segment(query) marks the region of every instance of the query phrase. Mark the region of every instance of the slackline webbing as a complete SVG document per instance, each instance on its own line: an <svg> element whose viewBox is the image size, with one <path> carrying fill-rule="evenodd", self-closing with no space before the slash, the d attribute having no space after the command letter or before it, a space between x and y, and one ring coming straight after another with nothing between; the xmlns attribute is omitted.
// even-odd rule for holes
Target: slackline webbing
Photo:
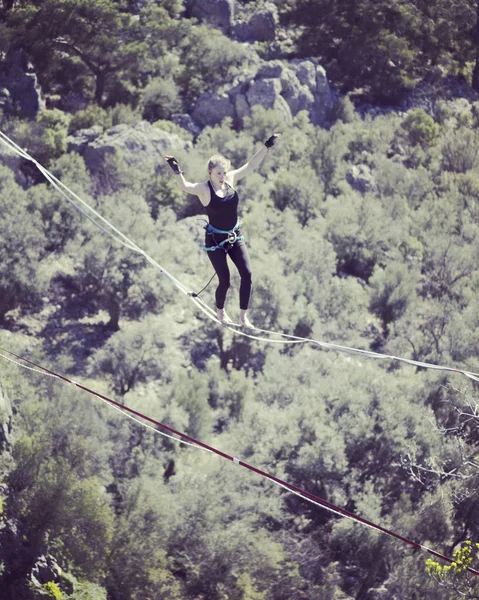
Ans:
<svg viewBox="0 0 479 600"><path fill-rule="evenodd" d="M93 396L98 398L122 412L126 412L154 425L159 428L167 431L177 437L177 441L186 442L191 446L209 451L268 480L308 502L339 516L346 518L394 538L416 549L422 550L451 564L457 561L426 546L352 513L298 487L272 475L239 459L160 422L151 417L124 405L73 380L4 348L0 348L0 358L11 360L1 352L6 353L27 364L27 365L12 361L19 366L33 371L37 370L42 374L56 378L65 383L71 384ZM475 575L479 576L479 571L467 566L467 570Z"/></svg>
<svg viewBox="0 0 479 600"><path fill-rule="evenodd" d="M0 140L8 149L34 164L50 183L59 191L62 196L102 231L127 248L140 254L171 281L180 291L189 297L206 316L217 323L219 322L214 311L199 296L189 289L130 239L96 211L7 136L0 130ZM254 334L251 330L243 329L237 324L232 324L225 327L235 334L265 343L272 344L310 344L320 348L379 360L394 361L414 366L419 368L437 370L460 374L479 383L479 374L467 370L428 363L410 359L354 348L332 343L259 328L255 328L253 331L262 334L279 337L284 339L273 339Z"/></svg>

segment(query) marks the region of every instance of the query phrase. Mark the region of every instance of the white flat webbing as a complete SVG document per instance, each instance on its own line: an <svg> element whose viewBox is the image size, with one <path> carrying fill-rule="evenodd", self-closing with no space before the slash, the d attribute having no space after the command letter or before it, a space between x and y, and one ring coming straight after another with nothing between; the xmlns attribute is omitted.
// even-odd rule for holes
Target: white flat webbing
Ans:
<svg viewBox="0 0 479 600"><path fill-rule="evenodd" d="M479 381L479 374L460 369L443 366L390 355L383 354L371 351L353 348L332 343L293 335L264 329L256 328L252 331L285 337L288 340L274 340L249 333L245 330L237 329L243 327L239 324L231 324L223 326L237 334L252 339L269 343L288 343L292 344L297 343L307 343L319 346L325 349L332 350L344 353L359 355L378 360L392 360L401 362L423 368L446 371L461 374L475 381ZM213 311L204 302L201 298L192 298L203 312L220 324L219 320L213 317Z"/></svg>
<svg viewBox="0 0 479 600"><path fill-rule="evenodd" d="M190 297L200 310L216 323L220 323L212 309L205 304L201 298L193 296L191 292L176 278L125 235L121 232L77 195L4 134L0 130L0 139L8 148L36 165L37 167L60 193L83 214L89 218L100 229L130 249L141 254L154 266L167 276L182 292ZM390 355L386 355L370 351L353 348L336 344L274 331L256 328L254 331L287 338L286 340L275 340L252 334L240 329L241 325L232 324L224 326L236 334L259 341L275 344L309 343L328 349L350 354L355 354L376 359L397 361L423 368L459 373L479 383L479 374L460 369L427 363ZM61 186L66 190L97 217L121 237L119 238L113 235L86 213L59 187Z"/></svg>

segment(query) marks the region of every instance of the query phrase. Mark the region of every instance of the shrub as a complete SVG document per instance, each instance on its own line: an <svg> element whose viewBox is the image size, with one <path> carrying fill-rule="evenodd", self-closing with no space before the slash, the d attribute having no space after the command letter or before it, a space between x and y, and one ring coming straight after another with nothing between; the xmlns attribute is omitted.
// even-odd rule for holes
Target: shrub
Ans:
<svg viewBox="0 0 479 600"><path fill-rule="evenodd" d="M422 109L418 109L410 110L400 127L400 134L406 138L412 146L419 146L424 149L435 144L440 132L440 126L435 122L433 118Z"/></svg>
<svg viewBox="0 0 479 600"><path fill-rule="evenodd" d="M63 595L60 589L56 583L52 581L46 583L42 586L46 592L48 596L48 597L53 598L56 600L61 600L63 599Z"/></svg>
<svg viewBox="0 0 479 600"><path fill-rule="evenodd" d="M107 110L111 118L111 122L112 126L119 125L119 124L134 125L140 121L141 121L141 114L136 110L127 104L118 104L113 107Z"/></svg>
<svg viewBox="0 0 479 600"><path fill-rule="evenodd" d="M100 125L104 130L112 126L112 122L111 113L98 105L92 104L85 109L78 111L73 117L70 123L69 129L69 133L72 134L81 129L87 129L95 125Z"/></svg>
<svg viewBox="0 0 479 600"><path fill-rule="evenodd" d="M7 121L3 124L3 129L19 146L23 148L42 164L47 165L52 160L58 157L66 151L66 139L68 131L70 116L57 109L51 110L44 110L39 113L35 121L23 121L14 118Z"/></svg>
<svg viewBox="0 0 479 600"><path fill-rule="evenodd" d="M416 287L418 279L417 273L409 270L407 266L394 262L384 269L380 268L376 266L373 274L369 281L371 288L371 308L382 320L385 325L397 319L403 315L412 299L416 298Z"/></svg>
<svg viewBox="0 0 479 600"><path fill-rule="evenodd" d="M241 71L247 61L249 52L246 46L234 41L219 31L203 25L195 27L181 45L181 61L184 66L184 71L181 75L179 84L183 87L186 103L194 103L200 94L209 89L214 89L230 80Z"/></svg>
<svg viewBox="0 0 479 600"><path fill-rule="evenodd" d="M105 109L97 105L89 105L86 109L78 111L71 120L69 128L69 134L73 134L77 131L99 125L105 130L119 124L133 125L141 120L141 116L139 112L135 110L127 104L118 104L113 107Z"/></svg>
<svg viewBox="0 0 479 600"><path fill-rule="evenodd" d="M323 196L320 192L322 187L321 182L318 181L314 171L311 167L295 169L294 173L281 171L276 178L271 195L276 208L282 211L288 207L293 209L295 215L302 227L307 226L309 221L318 215L319 202L316 198ZM311 188L312 184L320 193L311 194Z"/></svg>
<svg viewBox="0 0 479 600"><path fill-rule="evenodd" d="M474 169L479 165L479 151L478 147L479 137L477 131L462 130L462 128L447 138L442 148L442 167L447 171L451 171L457 173L465 173Z"/></svg>
<svg viewBox="0 0 479 600"><path fill-rule="evenodd" d="M346 124L352 123L360 119L359 115L356 112L355 107L348 94L339 100L334 107L334 111L333 116L334 120L338 120Z"/></svg>
<svg viewBox="0 0 479 600"><path fill-rule="evenodd" d="M160 119L160 120L154 122L152 126L166 132L178 135L181 138L185 140L191 141L193 140L193 136L190 132L173 122L172 121Z"/></svg>
<svg viewBox="0 0 479 600"><path fill-rule="evenodd" d="M281 113L273 109L266 109L259 105L257 105L252 107L251 116L244 119L244 130L248 132L255 140L264 141L275 131L281 132L284 127L283 119Z"/></svg>
<svg viewBox="0 0 479 600"><path fill-rule="evenodd" d="M51 110L43 110L38 114L37 121L44 130L41 139L44 145L43 152L46 156L45 158L46 162L58 157L66 151L66 140L70 118L70 116L57 109Z"/></svg>
<svg viewBox="0 0 479 600"><path fill-rule="evenodd" d="M168 119L173 114L181 111L182 105L179 95L179 89L175 82L171 79L153 78L143 91L141 101L141 105L143 109L143 117L147 120L151 122L161 119Z"/></svg>

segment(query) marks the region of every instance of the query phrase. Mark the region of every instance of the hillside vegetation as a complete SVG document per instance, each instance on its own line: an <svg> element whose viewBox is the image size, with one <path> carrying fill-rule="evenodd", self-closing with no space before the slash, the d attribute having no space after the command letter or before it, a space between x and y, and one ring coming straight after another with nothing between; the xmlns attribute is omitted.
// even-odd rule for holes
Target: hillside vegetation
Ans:
<svg viewBox="0 0 479 600"><path fill-rule="evenodd" d="M477 565L475 543L479 541L476 384L457 373L431 370L324 350L312 345L269 345L236 335L210 321L144 258L106 236L50 186L33 166L1 149L0 346L27 357L337 505L460 561L447 570L399 541L325 511L220 458L160 436L72 386L1 360L0 390L14 405L11 446L0 454L0 596L2 600L72 599L77 600L447 600L479 597L479 579L463 571L463 564ZM132 2L55 0L3 2L0 34L1 63L23 46L48 103L29 119L18 104L3 105L0 128L189 288L199 292L213 272L202 250L201 203L178 192L167 166L128 168L120 152L109 160L103 186L78 152L67 152L67 137L95 125L106 133L115 125L133 126L143 120L185 142L177 157L189 180L204 178L207 157L219 150L239 167L280 124L282 137L260 167L239 184L241 218L253 265L252 321L260 327L469 371L479 372L479 104L476 100L476 3L278 0L278 40L245 44L192 17L181 1ZM199 94L234 78L255 54L264 60L314 56L325 68L339 96L329 128L314 127L303 110L287 125L276 111L257 107L241 126L227 119L194 135L171 120L173 114L188 113ZM392 111L433 72L442 82L420 107ZM236 319L238 280L235 272L228 308ZM263 7L260 1L237 3L245 12ZM214 307L214 281L201 296ZM452 78L468 96L452 99Z"/></svg>

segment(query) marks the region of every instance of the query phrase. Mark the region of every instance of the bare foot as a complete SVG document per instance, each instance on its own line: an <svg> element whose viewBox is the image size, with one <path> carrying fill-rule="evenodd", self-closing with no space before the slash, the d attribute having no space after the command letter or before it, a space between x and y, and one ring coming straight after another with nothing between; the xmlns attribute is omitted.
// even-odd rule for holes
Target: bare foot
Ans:
<svg viewBox="0 0 479 600"><path fill-rule="evenodd" d="M233 322L226 313L224 309L217 309L217 317L221 324L224 326L228 325L233 323Z"/></svg>
<svg viewBox="0 0 479 600"><path fill-rule="evenodd" d="M250 322L246 314L241 314L240 319L241 324L244 328L251 329L255 329L254 325Z"/></svg>

